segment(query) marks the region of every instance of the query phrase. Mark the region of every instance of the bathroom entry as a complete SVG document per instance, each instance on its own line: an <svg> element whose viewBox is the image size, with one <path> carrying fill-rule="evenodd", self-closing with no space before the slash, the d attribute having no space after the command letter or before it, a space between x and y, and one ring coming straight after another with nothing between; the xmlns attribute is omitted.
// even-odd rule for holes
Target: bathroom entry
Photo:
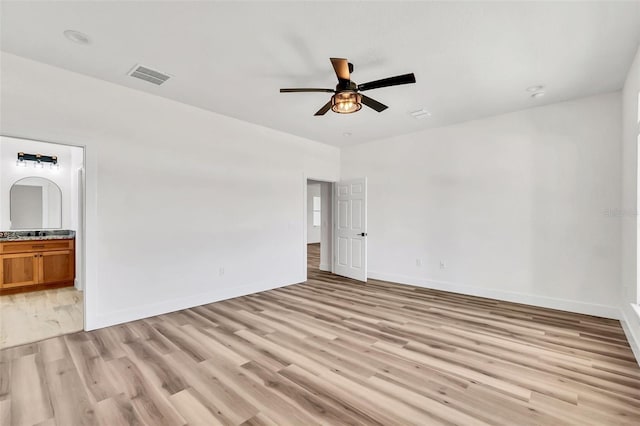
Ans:
<svg viewBox="0 0 640 426"><path fill-rule="evenodd" d="M333 238L332 227L332 199L333 183L308 179L306 183L306 237L307 259L307 276L311 279L311 273L319 271L332 272L332 242Z"/></svg>
<svg viewBox="0 0 640 426"><path fill-rule="evenodd" d="M79 331L84 328L83 301L84 199L84 148L5 136L0 136L0 349Z"/></svg>

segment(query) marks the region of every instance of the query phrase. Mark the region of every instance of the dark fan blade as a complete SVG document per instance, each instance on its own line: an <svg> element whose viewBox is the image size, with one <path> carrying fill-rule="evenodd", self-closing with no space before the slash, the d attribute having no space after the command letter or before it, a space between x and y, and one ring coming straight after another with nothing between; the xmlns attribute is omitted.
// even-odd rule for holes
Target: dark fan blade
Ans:
<svg viewBox="0 0 640 426"><path fill-rule="evenodd" d="M350 75L348 61L347 59L339 58L330 58L332 64L337 77L340 82L346 82L350 81Z"/></svg>
<svg viewBox="0 0 640 426"><path fill-rule="evenodd" d="M331 101L329 101L319 110L313 115L317 116L321 116L325 114L330 110L332 105Z"/></svg>
<svg viewBox="0 0 640 426"><path fill-rule="evenodd" d="M401 75L397 76L369 82L358 85L358 90L362 91L385 87L399 85L415 83L416 81L414 74L410 72L410 74Z"/></svg>
<svg viewBox="0 0 640 426"><path fill-rule="evenodd" d="M364 95L361 95L362 99L362 103L378 112L381 112L389 107L371 98Z"/></svg>
<svg viewBox="0 0 640 426"><path fill-rule="evenodd" d="M333 89L311 88L282 88L284 89L280 89L280 93L285 93L304 92L323 92L334 93Z"/></svg>

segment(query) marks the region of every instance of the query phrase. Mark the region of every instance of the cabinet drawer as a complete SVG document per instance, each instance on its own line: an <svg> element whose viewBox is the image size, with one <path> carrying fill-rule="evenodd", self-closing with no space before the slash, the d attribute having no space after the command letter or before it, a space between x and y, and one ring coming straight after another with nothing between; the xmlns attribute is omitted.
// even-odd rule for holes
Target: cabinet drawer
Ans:
<svg viewBox="0 0 640 426"><path fill-rule="evenodd" d="M20 241L8 242L0 243L0 253L6 254L11 253L40 252L54 250L65 250L74 248L74 239L66 239L64 240L42 240Z"/></svg>

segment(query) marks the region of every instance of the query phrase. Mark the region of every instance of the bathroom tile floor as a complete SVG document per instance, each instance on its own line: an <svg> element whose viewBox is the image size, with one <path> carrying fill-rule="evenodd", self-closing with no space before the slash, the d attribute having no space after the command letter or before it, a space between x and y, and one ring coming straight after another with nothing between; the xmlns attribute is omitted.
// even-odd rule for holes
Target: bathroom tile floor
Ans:
<svg viewBox="0 0 640 426"><path fill-rule="evenodd" d="M63 288L0 296L0 349L16 346L82 330L83 326L83 293L72 287Z"/></svg>

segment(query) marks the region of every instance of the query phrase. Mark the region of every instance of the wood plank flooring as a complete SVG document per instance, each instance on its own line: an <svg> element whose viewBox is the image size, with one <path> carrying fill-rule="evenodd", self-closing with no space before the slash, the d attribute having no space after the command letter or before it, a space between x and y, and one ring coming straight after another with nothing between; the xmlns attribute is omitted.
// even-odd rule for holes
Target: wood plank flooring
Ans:
<svg viewBox="0 0 640 426"><path fill-rule="evenodd" d="M83 294L73 287L62 287L64 288L51 289L0 296L0 349L39 341L48 338L79 331L83 329Z"/></svg>
<svg viewBox="0 0 640 426"><path fill-rule="evenodd" d="M362 284L317 270L316 247L310 246L308 282L90 332L81 332L0 351L0 425L273 425L354 424L381 425L640 425L640 370L617 321L376 281Z"/></svg>

